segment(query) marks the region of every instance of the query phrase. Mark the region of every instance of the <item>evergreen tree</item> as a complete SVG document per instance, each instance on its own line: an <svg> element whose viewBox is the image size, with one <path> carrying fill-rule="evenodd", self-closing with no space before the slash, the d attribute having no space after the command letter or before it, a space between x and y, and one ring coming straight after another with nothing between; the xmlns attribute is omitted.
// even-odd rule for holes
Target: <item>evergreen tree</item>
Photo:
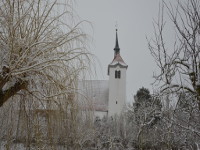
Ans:
<svg viewBox="0 0 200 150"><path fill-rule="evenodd" d="M160 100L157 98L152 97L149 90L146 88L143 87L139 89L134 97L135 102L133 103L135 116L135 119L138 124L144 124L149 122L150 123L149 121L152 121L153 118L157 120L159 117L157 116L160 111L162 106Z"/></svg>

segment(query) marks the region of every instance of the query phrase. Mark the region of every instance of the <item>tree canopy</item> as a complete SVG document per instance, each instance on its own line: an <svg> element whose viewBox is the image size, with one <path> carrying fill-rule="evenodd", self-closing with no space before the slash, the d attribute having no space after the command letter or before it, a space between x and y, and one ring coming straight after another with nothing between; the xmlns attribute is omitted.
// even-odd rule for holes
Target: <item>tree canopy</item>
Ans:
<svg viewBox="0 0 200 150"><path fill-rule="evenodd" d="M49 100L53 98L65 97L66 98L74 91L76 84L75 82L80 72L84 70L89 63L89 53L86 49L86 34L81 30L80 26L81 22L77 22L74 18L73 10L70 4L72 2L68 0L62 3L57 0L50 1L48 0L2 0L0 3L0 76L0 107L9 99L19 95L29 95L29 98L33 97L34 99L41 100Z"/></svg>

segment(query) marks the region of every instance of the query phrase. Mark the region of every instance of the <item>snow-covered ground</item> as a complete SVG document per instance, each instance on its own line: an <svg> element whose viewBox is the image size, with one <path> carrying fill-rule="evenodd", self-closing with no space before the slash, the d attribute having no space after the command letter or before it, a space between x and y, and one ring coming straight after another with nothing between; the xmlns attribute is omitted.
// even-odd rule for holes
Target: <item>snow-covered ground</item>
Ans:
<svg viewBox="0 0 200 150"><path fill-rule="evenodd" d="M24 144L20 143L10 143L2 141L0 141L0 150L8 150L6 149L11 150L27 150L27 148ZM46 144L45 143L42 147L41 145L39 149L41 150L45 149L44 150L50 149L48 150L52 149L52 147ZM66 150L66 147L64 146L58 145L57 147L56 145L56 150ZM36 146L32 146L31 145L30 150L35 150L39 148Z"/></svg>

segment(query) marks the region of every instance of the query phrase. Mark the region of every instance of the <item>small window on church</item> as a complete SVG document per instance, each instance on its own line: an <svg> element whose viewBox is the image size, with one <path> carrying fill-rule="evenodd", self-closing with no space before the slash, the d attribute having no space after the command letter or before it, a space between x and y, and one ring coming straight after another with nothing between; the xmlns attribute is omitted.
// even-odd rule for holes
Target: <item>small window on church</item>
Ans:
<svg viewBox="0 0 200 150"><path fill-rule="evenodd" d="M121 76L121 71L117 71L116 69L115 74L115 78L119 78L120 80Z"/></svg>
<svg viewBox="0 0 200 150"><path fill-rule="evenodd" d="M116 103L117 105L117 100Z"/></svg>
<svg viewBox="0 0 200 150"><path fill-rule="evenodd" d="M119 80L121 76L121 72L119 71L118 71L118 76Z"/></svg>
<svg viewBox="0 0 200 150"><path fill-rule="evenodd" d="M119 71L115 71L115 78L117 78L118 72Z"/></svg>

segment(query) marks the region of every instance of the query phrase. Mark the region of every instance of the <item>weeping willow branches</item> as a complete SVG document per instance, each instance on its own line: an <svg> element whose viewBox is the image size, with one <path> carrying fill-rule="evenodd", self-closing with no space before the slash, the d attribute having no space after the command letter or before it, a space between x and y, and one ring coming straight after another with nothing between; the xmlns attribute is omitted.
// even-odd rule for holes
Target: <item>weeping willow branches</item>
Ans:
<svg viewBox="0 0 200 150"><path fill-rule="evenodd" d="M59 100L59 96L63 98L68 98L69 93L73 93L76 86L76 82L79 75L87 67L90 62L90 54L86 49L86 36L80 27L82 22L75 23L77 22L73 15L73 10L69 1L61 3L56 0L51 1L47 0L2 0L0 3L0 76L0 107L10 98L22 93L41 100L48 100L54 98Z"/></svg>

